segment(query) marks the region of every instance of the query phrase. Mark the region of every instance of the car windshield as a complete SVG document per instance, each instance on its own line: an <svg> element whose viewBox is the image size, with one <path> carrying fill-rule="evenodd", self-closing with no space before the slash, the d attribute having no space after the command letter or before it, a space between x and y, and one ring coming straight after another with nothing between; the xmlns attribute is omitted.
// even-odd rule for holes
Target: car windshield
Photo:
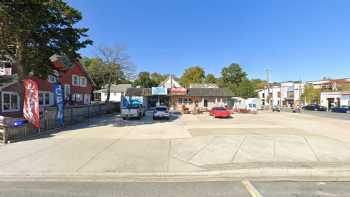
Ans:
<svg viewBox="0 0 350 197"><path fill-rule="evenodd" d="M223 111L227 110L223 107L216 107L218 108L214 108L213 110L219 111Z"/></svg>
<svg viewBox="0 0 350 197"><path fill-rule="evenodd" d="M167 108L163 107L158 107L154 110L159 111L167 111Z"/></svg>
<svg viewBox="0 0 350 197"><path fill-rule="evenodd" d="M138 104L132 104L134 105L129 105L128 108L132 109L136 109L140 107L140 105Z"/></svg>

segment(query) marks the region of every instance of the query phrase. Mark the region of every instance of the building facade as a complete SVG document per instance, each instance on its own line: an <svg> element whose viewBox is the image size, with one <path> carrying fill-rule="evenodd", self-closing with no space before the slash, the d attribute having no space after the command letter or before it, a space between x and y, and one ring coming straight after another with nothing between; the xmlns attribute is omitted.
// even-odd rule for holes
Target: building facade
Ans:
<svg viewBox="0 0 350 197"><path fill-rule="evenodd" d="M258 96L261 100L263 106L276 106L291 107L303 104L302 96L304 92L304 84L301 82L284 82L280 83L274 83L269 86L271 87L266 87L263 89L257 91L258 95Z"/></svg>
<svg viewBox="0 0 350 197"><path fill-rule="evenodd" d="M55 67L53 74L48 76L47 80L36 78L38 77L29 77L26 79L31 79L37 82L39 90L39 104L41 108L54 105L54 101L53 84L57 83L61 84L64 92L65 105L79 105L90 104L92 91L94 83L90 77L86 70L79 62L75 62L72 66L68 68L63 70L59 70ZM24 91L18 91L19 85L17 80L4 84L0 85L0 114L7 116L19 116L22 114L23 102L23 95L19 95L19 93Z"/></svg>

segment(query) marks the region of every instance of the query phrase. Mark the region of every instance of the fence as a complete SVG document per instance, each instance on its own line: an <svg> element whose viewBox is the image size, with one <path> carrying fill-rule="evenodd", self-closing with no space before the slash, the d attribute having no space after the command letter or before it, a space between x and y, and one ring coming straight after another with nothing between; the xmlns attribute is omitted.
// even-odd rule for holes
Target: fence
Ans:
<svg viewBox="0 0 350 197"><path fill-rule="evenodd" d="M43 109L43 111L41 114L41 126L40 130L36 128L31 124L26 124L22 126L14 127L7 126L3 126L0 129L0 142L6 143L9 141L16 140L32 135L36 134L43 131L50 130L54 129L61 126L57 124L55 119L56 113L56 107L48 107ZM105 114L116 112L120 112L120 103L109 103L107 104L95 104L80 106L73 106L65 107L64 112L64 126L66 126L82 122L94 117Z"/></svg>

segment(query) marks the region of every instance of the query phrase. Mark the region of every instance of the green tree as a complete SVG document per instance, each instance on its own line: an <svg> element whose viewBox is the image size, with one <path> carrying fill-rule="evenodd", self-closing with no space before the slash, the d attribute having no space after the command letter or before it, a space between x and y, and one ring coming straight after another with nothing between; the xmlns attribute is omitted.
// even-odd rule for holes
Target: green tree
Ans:
<svg viewBox="0 0 350 197"><path fill-rule="evenodd" d="M304 90L304 92L302 96L301 97L305 102L309 104L314 103L320 104L318 103L320 103L320 99L321 89L315 88L311 85L305 85Z"/></svg>
<svg viewBox="0 0 350 197"><path fill-rule="evenodd" d="M247 75L242 69L240 65L235 63L233 63L227 67L224 67L221 72L220 85L220 86L229 88L231 91L237 94L238 88L241 82L247 79Z"/></svg>
<svg viewBox="0 0 350 197"><path fill-rule="evenodd" d="M19 80L24 79L30 73L41 78L45 78L52 72L51 63L49 59L53 54L66 55L69 59L74 60L80 57L78 50L92 43L91 39L85 39L88 28L80 28L74 27L82 18L81 12L71 7L62 0L25 0L8 0L0 2L0 58L7 57L12 60L14 70L16 70Z"/></svg>
<svg viewBox="0 0 350 197"><path fill-rule="evenodd" d="M216 84L217 82L217 81L216 77L212 74L209 73L209 75L208 73L205 79L205 82L208 83L212 83Z"/></svg>
<svg viewBox="0 0 350 197"><path fill-rule="evenodd" d="M193 66L195 67L190 67L185 70L183 74L180 78L180 84L185 87L190 87L188 86L192 83L201 83L204 81L205 77L205 72L203 68L199 66Z"/></svg>
<svg viewBox="0 0 350 197"><path fill-rule="evenodd" d="M257 96L255 85L251 80L245 79L239 84L239 85L236 91L237 96L244 98L252 98Z"/></svg>
<svg viewBox="0 0 350 197"><path fill-rule="evenodd" d="M149 72L140 72L138 75L137 79L134 81L134 85L137 86L139 86L145 88L149 88L159 85L157 84L151 79L150 74Z"/></svg>
<svg viewBox="0 0 350 197"><path fill-rule="evenodd" d="M251 82L255 85L253 86L257 89L264 89L266 87L267 83L265 80L257 79L251 79Z"/></svg>
<svg viewBox="0 0 350 197"><path fill-rule="evenodd" d="M163 75L159 73L155 72L154 72L150 75L151 79L155 82L154 83L158 85L162 82L167 78L167 75Z"/></svg>

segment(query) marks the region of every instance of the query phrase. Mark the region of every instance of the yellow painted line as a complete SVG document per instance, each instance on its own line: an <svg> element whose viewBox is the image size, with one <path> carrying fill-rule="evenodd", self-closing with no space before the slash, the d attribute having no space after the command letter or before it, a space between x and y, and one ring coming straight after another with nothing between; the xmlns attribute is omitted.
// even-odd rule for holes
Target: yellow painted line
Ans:
<svg viewBox="0 0 350 197"><path fill-rule="evenodd" d="M249 180L242 180L241 182L246 189L252 197L263 197L257 189L253 186Z"/></svg>

